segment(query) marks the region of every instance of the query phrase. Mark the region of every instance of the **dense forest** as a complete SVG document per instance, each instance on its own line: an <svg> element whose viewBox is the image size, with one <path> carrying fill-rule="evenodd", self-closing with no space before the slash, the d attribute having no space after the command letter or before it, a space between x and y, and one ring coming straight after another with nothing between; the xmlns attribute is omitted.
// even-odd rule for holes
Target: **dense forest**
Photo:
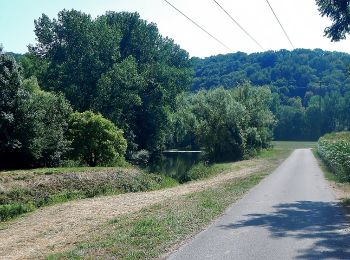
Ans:
<svg viewBox="0 0 350 260"><path fill-rule="evenodd" d="M337 130L345 130L350 128L350 80L349 73L350 55L344 53L323 51L319 49L311 50L297 49L293 51L283 50L249 54L237 53L215 56L203 59L194 58L195 77L192 90L205 89L210 89L220 86L227 88L233 88L245 81L249 81L256 86L268 86L276 96L271 108L279 121L275 129L275 138L281 140L316 140L325 133Z"/></svg>
<svg viewBox="0 0 350 260"><path fill-rule="evenodd" d="M350 82L349 73L350 55L343 53L299 49L292 51L271 51L249 55L241 52L202 59L192 58L171 39L161 36L156 25L141 19L137 13L119 12L109 12L96 18L76 10L62 10L54 20L44 14L35 21L36 44L29 46L27 54L4 53L0 48L0 168L78 165L112 165L124 163L125 159L134 163L146 163L164 149L171 148L203 149L210 160L219 161L246 158L269 146L272 140L315 140L325 133L337 130L348 130L350 125Z"/></svg>

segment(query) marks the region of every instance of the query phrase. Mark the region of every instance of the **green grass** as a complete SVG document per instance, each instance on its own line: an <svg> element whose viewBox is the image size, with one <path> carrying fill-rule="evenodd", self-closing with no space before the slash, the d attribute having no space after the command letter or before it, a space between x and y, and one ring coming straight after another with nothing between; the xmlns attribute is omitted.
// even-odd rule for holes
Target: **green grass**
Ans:
<svg viewBox="0 0 350 260"><path fill-rule="evenodd" d="M315 141L273 141L272 143L277 149L282 150L291 150L298 149L309 148L316 149L317 147L317 142Z"/></svg>
<svg viewBox="0 0 350 260"><path fill-rule="evenodd" d="M3 189L0 185L0 221L4 221L34 210L41 207L73 200L88 198L104 195L113 195L128 192L132 192L154 190L168 187L172 187L179 184L173 179L166 176L147 174L130 166L126 168L116 167L78 167L56 168L44 168L23 170L5 171L0 172L0 184L11 188ZM253 166L251 160L231 163L220 163L209 165L201 163L193 167L189 173L191 180L205 179L228 171L232 171ZM274 142L274 148L262 151L255 157L260 160L266 160L270 163L275 163L282 158L286 157L294 148L314 147L316 143L306 142Z"/></svg>
<svg viewBox="0 0 350 260"><path fill-rule="evenodd" d="M56 168L42 168L28 169L12 170L4 171L0 171L0 177L2 173L3 174L35 174L42 175L40 174L47 175L53 174L68 173L74 173L90 171L95 172L111 170L116 169L116 167L58 167Z"/></svg>
<svg viewBox="0 0 350 260"><path fill-rule="evenodd" d="M242 165L241 165L237 163L223 163L207 164L203 162L200 162L192 167L187 174L190 180L195 180L204 179L218 175L228 171L238 170L242 168Z"/></svg>
<svg viewBox="0 0 350 260"><path fill-rule="evenodd" d="M138 169L108 168L99 171L95 168L92 172L89 167L87 171L69 172L51 172L49 175L45 174L27 173L27 174L12 172L3 173L0 177L0 222L8 220L41 207L74 200L88 198L105 195L113 195L130 192L148 191L171 187L178 185L177 181L167 176L145 173Z"/></svg>
<svg viewBox="0 0 350 260"><path fill-rule="evenodd" d="M175 245L199 231L217 217L232 203L238 199L252 187L256 185L265 175L265 173L260 173L224 185L199 192L195 192L183 197L171 199L144 209L135 214L130 214L114 219L109 222L99 231L100 235L88 241L77 246L74 250L60 254L48 256L48 259L93 259L99 257L106 259L151 259L156 258L165 253Z"/></svg>
<svg viewBox="0 0 350 260"><path fill-rule="evenodd" d="M198 163L191 168L188 173L189 180L196 180L209 178L215 176L224 172L239 170L243 168L252 166L250 160L242 160L244 161L235 162L207 164L203 162ZM286 158L294 149L305 148L311 148L314 150L318 144L315 142L303 142L281 141L275 141L270 149L266 149L259 151L255 157L255 159L266 160L270 162L279 160L282 158Z"/></svg>
<svg viewBox="0 0 350 260"><path fill-rule="evenodd" d="M350 198L345 198L342 200L342 204L345 206L350 206Z"/></svg>
<svg viewBox="0 0 350 260"><path fill-rule="evenodd" d="M84 242L77 245L73 250L49 256L48 259L93 259L97 258L116 259L151 259L158 258L170 251L177 245L199 232L224 212L226 208L241 197L269 173L278 166L282 159L286 158L295 148L302 148L315 147L315 143L276 142L273 149L262 151L255 160L250 160L232 163L219 164L210 166L212 174L207 175L198 172L199 178L206 178L229 170L255 166L263 163L266 169L244 178L234 180L200 192L194 192L186 196L176 197L143 209L138 212L129 214L113 219L100 228L95 235L88 238Z"/></svg>

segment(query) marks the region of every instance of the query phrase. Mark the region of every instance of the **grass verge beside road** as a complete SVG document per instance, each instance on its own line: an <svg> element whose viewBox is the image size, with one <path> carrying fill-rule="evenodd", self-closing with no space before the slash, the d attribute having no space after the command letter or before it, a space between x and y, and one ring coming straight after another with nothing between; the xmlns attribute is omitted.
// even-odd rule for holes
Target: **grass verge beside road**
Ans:
<svg viewBox="0 0 350 260"><path fill-rule="evenodd" d="M145 208L138 212L121 216L113 219L99 228L95 235L89 238L83 243L81 243L72 250L58 254L50 255L47 259L93 259L101 257L104 258L131 259L151 259L160 257L165 255L210 224L214 219L221 215L228 206L239 199L251 188L260 182L266 175L270 173L296 148L303 148L310 147L310 144L289 142L290 143L276 142L274 148L260 153L256 159L237 163L242 167L254 167L258 165L262 165L266 166L262 170L258 170L252 174L241 178L237 178L202 191L196 191L186 195L171 198L151 206ZM220 165L225 172L231 167L234 168L235 163ZM311 143L312 147L316 144Z"/></svg>
<svg viewBox="0 0 350 260"><path fill-rule="evenodd" d="M241 179L237 179L230 183L206 190L189 194L185 196L168 200L143 209L135 214L131 214L116 218L105 224L99 231L100 235L80 245L72 251L56 255L52 255L47 259L76 259L83 258L94 259L102 256L106 259L150 259L155 258L167 253L169 249L187 239L205 227L214 219L220 215L229 205L238 199L252 187L256 185L265 175L265 173L260 173Z"/></svg>

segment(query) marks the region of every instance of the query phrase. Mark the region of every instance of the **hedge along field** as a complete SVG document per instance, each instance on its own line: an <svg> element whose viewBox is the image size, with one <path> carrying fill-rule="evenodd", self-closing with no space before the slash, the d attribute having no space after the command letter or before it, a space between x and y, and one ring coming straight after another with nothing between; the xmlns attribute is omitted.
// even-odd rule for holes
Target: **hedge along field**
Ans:
<svg viewBox="0 0 350 260"><path fill-rule="evenodd" d="M335 174L339 181L344 182L350 182L350 132L339 132L335 133L327 134L319 139L318 144L318 152L320 156Z"/></svg>

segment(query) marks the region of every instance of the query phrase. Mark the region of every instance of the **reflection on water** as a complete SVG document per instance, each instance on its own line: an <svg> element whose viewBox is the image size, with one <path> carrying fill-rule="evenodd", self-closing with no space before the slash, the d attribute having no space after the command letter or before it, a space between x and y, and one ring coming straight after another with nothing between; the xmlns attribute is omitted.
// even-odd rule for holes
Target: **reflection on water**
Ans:
<svg viewBox="0 0 350 260"><path fill-rule="evenodd" d="M201 160L203 155L200 151L168 151L163 153L149 165L148 169L150 172L159 173L166 175L178 180L181 183L185 182L189 180L187 173L190 168Z"/></svg>

